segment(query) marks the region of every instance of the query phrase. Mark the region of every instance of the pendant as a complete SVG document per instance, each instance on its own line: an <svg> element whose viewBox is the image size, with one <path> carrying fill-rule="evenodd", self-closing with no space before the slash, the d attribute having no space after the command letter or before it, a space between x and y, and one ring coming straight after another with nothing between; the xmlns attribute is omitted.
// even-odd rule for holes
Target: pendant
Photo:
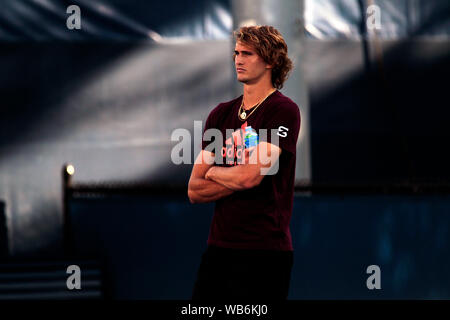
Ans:
<svg viewBox="0 0 450 320"><path fill-rule="evenodd" d="M244 120L246 118L246 114L244 110L240 115L240 118Z"/></svg>

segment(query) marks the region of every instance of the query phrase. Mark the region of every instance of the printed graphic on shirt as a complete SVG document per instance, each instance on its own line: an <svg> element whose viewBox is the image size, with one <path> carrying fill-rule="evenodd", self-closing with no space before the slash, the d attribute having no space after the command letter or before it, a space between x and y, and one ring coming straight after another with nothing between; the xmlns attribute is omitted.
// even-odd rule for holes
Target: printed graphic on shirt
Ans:
<svg viewBox="0 0 450 320"><path fill-rule="evenodd" d="M219 159L220 163L232 166L244 164L255 164L259 163L263 165L261 172L262 175L275 175L278 171L277 153L270 153L266 147L260 148L256 157L254 151L255 151L254 147L258 146L260 141L266 141L277 146L279 145L279 140L277 134L278 132L275 128L268 133L266 129L260 129L259 133L253 128L245 123L241 128L233 132L230 128L226 130L228 139L225 140L225 146L222 147L221 157ZM267 134L271 135L271 140L267 139ZM266 167L269 163L271 167Z"/></svg>
<svg viewBox="0 0 450 320"><path fill-rule="evenodd" d="M247 125L246 121L241 127L241 128L233 132L230 137L225 140L225 145L222 149L222 156L224 159L224 163L231 165L238 165L243 163L244 159L245 149L257 146L259 142L259 137L257 132L252 127Z"/></svg>
<svg viewBox="0 0 450 320"><path fill-rule="evenodd" d="M288 128L283 126L279 126L278 130L277 135L281 137L287 137L287 131L289 130Z"/></svg>

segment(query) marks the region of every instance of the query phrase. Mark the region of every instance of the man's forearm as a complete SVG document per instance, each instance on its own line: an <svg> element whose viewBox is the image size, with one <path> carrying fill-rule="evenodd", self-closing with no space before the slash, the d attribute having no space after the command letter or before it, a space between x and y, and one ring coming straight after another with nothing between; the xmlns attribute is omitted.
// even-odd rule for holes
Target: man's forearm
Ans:
<svg viewBox="0 0 450 320"><path fill-rule="evenodd" d="M209 180L214 181L225 187L236 191L243 190L253 187L250 180L246 177L247 175L248 165L238 165L240 166L226 167L221 167L217 166L210 169L206 175L205 178Z"/></svg>
<svg viewBox="0 0 450 320"><path fill-rule="evenodd" d="M234 191L214 181L208 180L201 178L190 181L189 186L189 192L188 190L189 197L192 203L197 203L210 202L215 201L229 195L233 193Z"/></svg>

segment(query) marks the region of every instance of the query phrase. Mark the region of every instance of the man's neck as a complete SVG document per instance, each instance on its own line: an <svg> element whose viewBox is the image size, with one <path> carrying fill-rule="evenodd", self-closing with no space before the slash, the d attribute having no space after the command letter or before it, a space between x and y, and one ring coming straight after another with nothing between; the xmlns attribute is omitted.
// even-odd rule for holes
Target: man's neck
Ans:
<svg viewBox="0 0 450 320"><path fill-rule="evenodd" d="M255 84L251 85L247 84L244 84L244 92L243 96L244 102L244 109L248 110L265 98L268 95L275 89L271 83L268 83L264 84Z"/></svg>

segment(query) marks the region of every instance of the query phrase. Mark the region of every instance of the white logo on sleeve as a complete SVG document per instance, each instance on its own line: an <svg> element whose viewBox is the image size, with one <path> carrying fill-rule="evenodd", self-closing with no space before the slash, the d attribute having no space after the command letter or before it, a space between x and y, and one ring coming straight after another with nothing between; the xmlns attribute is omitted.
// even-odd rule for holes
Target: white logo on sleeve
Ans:
<svg viewBox="0 0 450 320"><path fill-rule="evenodd" d="M281 137L287 137L287 132L289 129L283 126L280 126L278 129L277 135Z"/></svg>

